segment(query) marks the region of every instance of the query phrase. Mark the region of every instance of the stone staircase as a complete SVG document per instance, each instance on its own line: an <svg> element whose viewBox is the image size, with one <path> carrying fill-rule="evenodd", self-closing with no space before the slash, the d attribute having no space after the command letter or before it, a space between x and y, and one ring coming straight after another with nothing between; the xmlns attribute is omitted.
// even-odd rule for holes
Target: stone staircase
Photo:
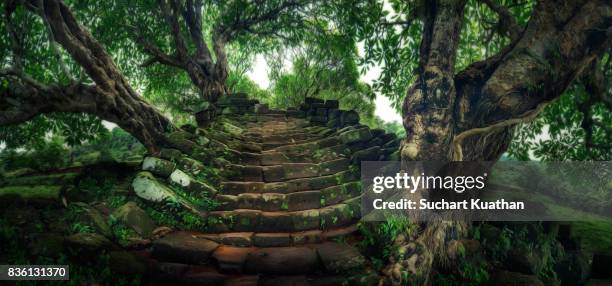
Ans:
<svg viewBox="0 0 612 286"><path fill-rule="evenodd" d="M160 281L169 281L200 285L335 285L348 284L375 285L378 281L378 274L369 272L369 263L350 242L360 218L361 192L359 165L362 160L385 160L397 155L398 140L394 136L358 124L359 118L353 113L338 110L337 102L311 99L299 110L280 111L270 110L249 100L238 99L229 111L223 110L223 114L241 126L219 123L214 132L198 134L209 139L204 143L211 149L223 150L226 159L216 161L216 165L224 165L219 191L207 186L201 186L194 171L205 167L202 160L178 159L170 155L177 152L163 151L153 164L143 164L143 170L167 179L171 184L206 192L220 204L212 211L201 211L200 215L207 220L206 230L201 232L175 231L153 241L151 255L159 263ZM183 153L190 152L192 158L198 158L198 144L195 136L183 135L175 147ZM135 193L146 200L152 184L134 184ZM164 188L162 180L154 180L159 188ZM250 115L235 114L245 112Z"/></svg>

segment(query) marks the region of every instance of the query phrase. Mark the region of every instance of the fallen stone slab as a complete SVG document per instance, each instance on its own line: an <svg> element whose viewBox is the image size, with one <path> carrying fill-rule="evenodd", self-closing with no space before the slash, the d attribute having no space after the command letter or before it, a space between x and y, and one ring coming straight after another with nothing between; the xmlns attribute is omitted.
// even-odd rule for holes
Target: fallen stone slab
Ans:
<svg viewBox="0 0 612 286"><path fill-rule="evenodd" d="M154 258L165 261L198 264L202 264L207 262L212 254L219 246L219 244L213 241L207 239L201 238L190 232L175 232L167 235L160 239L153 241L152 248L152 254Z"/></svg>
<svg viewBox="0 0 612 286"><path fill-rule="evenodd" d="M167 177L176 169L176 164L170 161L154 157L146 157L142 164L142 171L148 171L156 175L163 177Z"/></svg>

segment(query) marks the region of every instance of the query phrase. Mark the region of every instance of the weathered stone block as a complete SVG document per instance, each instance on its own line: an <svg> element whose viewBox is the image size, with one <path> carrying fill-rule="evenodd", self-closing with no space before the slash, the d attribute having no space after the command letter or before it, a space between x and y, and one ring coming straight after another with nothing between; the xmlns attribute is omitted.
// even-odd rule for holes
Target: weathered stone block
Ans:
<svg viewBox="0 0 612 286"><path fill-rule="evenodd" d="M235 222L232 229L235 231L254 231L260 223L260 219L261 211L255 210L244 210L241 209L233 211L235 218Z"/></svg>
<svg viewBox="0 0 612 286"><path fill-rule="evenodd" d="M321 191L303 191L299 192L291 193L287 195L288 205L288 210L291 211L305 210L312 209L316 209L321 207Z"/></svg>
<svg viewBox="0 0 612 286"><path fill-rule="evenodd" d="M176 197L175 195L169 188L157 181L151 173L147 172L140 172L135 178L132 183L132 187L137 196L147 201L156 202L161 202L167 199Z"/></svg>
<svg viewBox="0 0 612 286"><path fill-rule="evenodd" d="M217 190L211 186L203 182L197 180L193 178L181 170L177 169L170 176L170 182L175 185L183 188L191 192L196 193L204 193L211 197L215 196L217 194Z"/></svg>
<svg viewBox="0 0 612 286"><path fill-rule="evenodd" d="M372 136L368 128L359 128L361 129L349 130L340 134L340 139L344 144L348 144L370 140Z"/></svg>
<svg viewBox="0 0 612 286"><path fill-rule="evenodd" d="M320 220L319 219L319 210L305 210L303 211L292 212L291 214L293 222L293 229L296 231L316 229L319 227Z"/></svg>
<svg viewBox="0 0 612 286"><path fill-rule="evenodd" d="M291 244L292 240L289 233L256 233L252 239L254 246L263 247L275 247L288 246Z"/></svg>
<svg viewBox="0 0 612 286"><path fill-rule="evenodd" d="M285 179L295 179L300 178L313 177L318 176L319 171L319 167L317 164L307 163L290 163L286 164L283 164L284 169Z"/></svg>
<svg viewBox="0 0 612 286"><path fill-rule="evenodd" d="M263 178L265 182L276 182L283 181L285 178L285 170L282 165L278 165L274 166L269 166L263 167Z"/></svg>
<svg viewBox="0 0 612 286"><path fill-rule="evenodd" d="M254 234L253 232L238 232L236 233L227 233L221 234L218 236L222 244L226 245L239 246L244 247L253 245L252 244L252 238Z"/></svg>
<svg viewBox="0 0 612 286"><path fill-rule="evenodd" d="M258 226L256 231L261 232L267 232L290 231L294 231L293 218L290 213L284 212L261 212L260 223Z"/></svg>
<svg viewBox="0 0 612 286"><path fill-rule="evenodd" d="M154 174L164 177L168 177L176 168L176 164L172 162L162 159L154 157L146 157L142 164L142 171L148 171Z"/></svg>
<svg viewBox="0 0 612 286"><path fill-rule="evenodd" d="M152 219L148 215L146 212L139 207L133 202L129 202L116 209L112 214L113 217L124 223L128 226L135 230L138 234L146 238L150 236L156 226Z"/></svg>
<svg viewBox="0 0 612 286"><path fill-rule="evenodd" d="M157 258L163 259L169 261L198 264L207 262L212 253L220 245L217 243L207 239L198 238L187 232L174 232L154 241L152 248L152 255Z"/></svg>
<svg viewBox="0 0 612 286"><path fill-rule="evenodd" d="M350 164L350 161L346 158L341 158L335 160L329 161L322 163L320 163L320 175L329 175L337 173L348 169Z"/></svg>

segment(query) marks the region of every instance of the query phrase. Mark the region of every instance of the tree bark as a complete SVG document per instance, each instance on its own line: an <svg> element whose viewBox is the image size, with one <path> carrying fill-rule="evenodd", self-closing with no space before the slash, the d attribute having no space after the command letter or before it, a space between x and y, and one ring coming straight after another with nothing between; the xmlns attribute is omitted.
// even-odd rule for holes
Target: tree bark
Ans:
<svg viewBox="0 0 612 286"><path fill-rule="evenodd" d="M43 16L43 21L47 22L56 42L60 44L85 71L95 84L74 83L67 85L45 85L18 71L4 71L1 75L10 77L9 87L0 101L3 113L0 117L0 125L14 124L28 120L40 113L59 112L80 112L93 114L118 125L133 135L146 146L149 151L156 152L165 141L165 132L175 128L168 119L153 107L145 102L137 92L133 90L104 49L89 32L80 25L67 6L60 0L31 1L26 5L33 13Z"/></svg>
<svg viewBox="0 0 612 286"><path fill-rule="evenodd" d="M507 47L492 57L473 64L457 74L453 69L463 16L464 1L437 0L427 2L421 43L418 76L415 82L409 89L402 108L404 126L407 134L400 148L402 161L495 161L505 152L512 137L512 128L518 123L533 119L546 104L556 99L580 73L610 45L612 18L612 3L604 0L578 1L540 1L524 31ZM423 226L422 233L417 239L405 241L403 237L397 240L398 250L385 269L381 285L402 285L406 283L403 273L409 273L409 282L419 285L431 284L432 266L445 264L446 258L446 246L451 240L460 238L468 228L468 224L459 220L429 223ZM417 192L427 197L427 191Z"/></svg>

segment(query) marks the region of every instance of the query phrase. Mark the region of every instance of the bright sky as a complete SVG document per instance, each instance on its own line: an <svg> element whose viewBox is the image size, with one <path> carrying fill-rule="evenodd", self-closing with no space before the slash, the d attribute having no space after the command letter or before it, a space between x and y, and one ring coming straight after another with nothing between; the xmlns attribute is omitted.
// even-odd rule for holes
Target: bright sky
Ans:
<svg viewBox="0 0 612 286"><path fill-rule="evenodd" d="M258 55L255 59L252 69L246 74L249 78L258 84L261 88L265 89L270 86L270 81L268 77L268 66L266 60L262 55ZM375 114L385 121L388 122L394 121L401 122L401 117L397 111L391 106L391 103L387 97L377 94L375 102L376 109ZM382 70L378 67L373 67L366 74L361 76L361 80L366 83L371 84L379 75Z"/></svg>

